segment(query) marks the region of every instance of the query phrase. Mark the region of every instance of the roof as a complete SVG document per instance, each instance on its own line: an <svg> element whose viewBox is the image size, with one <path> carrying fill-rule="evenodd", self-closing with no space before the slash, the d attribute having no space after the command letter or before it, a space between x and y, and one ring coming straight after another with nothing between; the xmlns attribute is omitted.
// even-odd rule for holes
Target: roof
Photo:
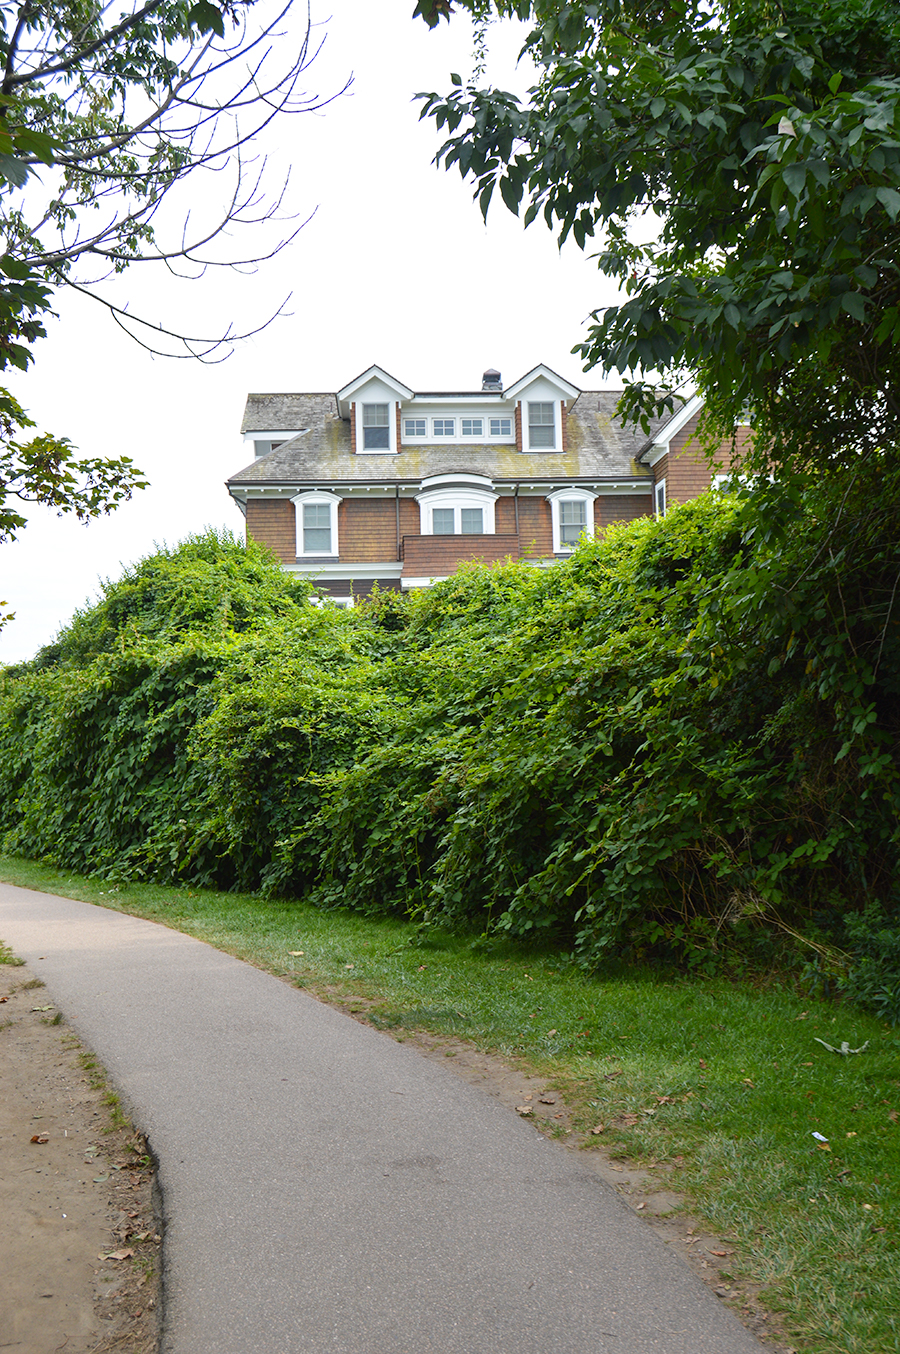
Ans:
<svg viewBox="0 0 900 1354"><path fill-rule="evenodd" d="M582 391L568 412L567 451L519 452L511 445L461 443L402 447L398 454L352 454L349 421L340 418L334 394L250 394L241 431L305 431L232 476L229 485L260 486L311 482L392 484L450 471L483 475L495 481L650 478L646 468L635 463L649 441L639 428L621 426L615 412L621 391ZM660 419L651 428L651 436L667 421Z"/></svg>

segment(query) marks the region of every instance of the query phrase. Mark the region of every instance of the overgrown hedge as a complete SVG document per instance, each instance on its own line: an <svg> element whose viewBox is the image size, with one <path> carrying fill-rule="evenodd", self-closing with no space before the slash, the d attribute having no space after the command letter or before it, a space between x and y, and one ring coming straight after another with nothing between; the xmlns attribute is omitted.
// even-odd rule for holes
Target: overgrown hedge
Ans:
<svg viewBox="0 0 900 1354"><path fill-rule="evenodd" d="M467 568L434 589L405 598L385 593L352 612L320 607L261 550L208 534L150 558L113 585L32 663L6 672L0 703L0 823L6 849L103 875L255 889L337 905L415 915L425 924L495 928L570 945L585 962L629 951L710 967L723 952L797 934L812 954L870 945L873 931L897 936L900 492L888 464L864 464L852 483L767 485L737 498L714 493L656 519L612 529L551 570L520 564ZM875 954L866 980L883 992Z"/></svg>

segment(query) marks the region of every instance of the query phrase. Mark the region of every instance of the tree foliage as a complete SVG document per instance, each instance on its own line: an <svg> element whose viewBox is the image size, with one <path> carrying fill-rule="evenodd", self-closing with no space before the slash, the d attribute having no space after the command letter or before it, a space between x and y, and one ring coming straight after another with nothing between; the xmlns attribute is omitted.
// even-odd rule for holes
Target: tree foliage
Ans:
<svg viewBox="0 0 900 1354"><path fill-rule="evenodd" d="M860 452L896 446L900 437L900 10L887 0L845 0L824 6L813 0L683 0L663 5L641 0L461 0L476 16L513 15L533 22L525 49L538 65L539 78L524 101L502 90L465 87L457 76L451 93L424 95L424 112L449 132L438 159L473 179L483 212L495 192L529 224L540 213L553 229L585 246L597 240L599 264L626 292L622 303L597 312L580 351L587 365L626 371L657 369L674 385L687 372L697 380L720 427L731 428L749 405L770 463L856 466ZM637 379L625 402L631 414L657 406L658 392ZM423 0L418 10L433 27L451 6Z"/></svg>
<svg viewBox="0 0 900 1354"><path fill-rule="evenodd" d="M307 592L261 551L209 535L147 560L114 585L34 662L7 673L0 696L0 824L5 848L104 875L245 888L416 917L424 924L503 931L572 947L585 964L628 953L708 968L786 938L812 955L863 942L867 915L897 929L900 691L900 630L896 618L897 471L883 460L865 484L771 485L734 497L716 493L657 518L613 529L550 571L519 564L468 568L429 591L409 598L383 594L352 612L310 606ZM836 498L841 500L847 532L842 546L832 537ZM888 475L890 494L871 492Z"/></svg>
<svg viewBox="0 0 900 1354"><path fill-rule="evenodd" d="M178 334L103 297L101 282L135 263L153 261L193 277L210 265L245 266L279 252L301 229L284 211L284 183L266 187L263 162L253 162L252 142L275 117L318 110L324 104L301 87L313 58L308 21L292 32L291 0L259 17L257 0L128 0L120 9L86 0L21 1L0 6L0 370L28 368L58 287L72 286L101 300L118 323L150 350L210 360L223 356L238 335L234 329L210 338ZM40 502L86 519L111 509L145 483L129 459L76 458L67 438L29 434L34 425L10 393L0 390L0 541L26 524L19 503ZM182 187L200 188L203 175L207 192L217 186L222 199L209 212L179 195ZM223 253L216 243L239 228L250 229L256 238L247 253Z"/></svg>

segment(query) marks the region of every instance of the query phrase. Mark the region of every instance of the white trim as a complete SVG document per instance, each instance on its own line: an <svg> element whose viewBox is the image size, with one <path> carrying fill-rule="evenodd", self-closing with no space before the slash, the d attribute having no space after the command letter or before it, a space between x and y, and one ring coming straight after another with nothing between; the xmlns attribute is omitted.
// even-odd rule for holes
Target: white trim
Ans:
<svg viewBox="0 0 900 1354"><path fill-rule="evenodd" d="M454 513L454 535L462 535L460 511L465 508L476 508L482 511L483 532L476 534L495 535L495 504L499 495L486 489L463 483L450 487L432 487L415 496L420 508L420 536L433 536L433 509L452 509Z"/></svg>
<svg viewBox="0 0 900 1354"><path fill-rule="evenodd" d="M504 399L509 400L514 400L534 382L543 378L556 387L560 393L571 399L577 398L582 392L544 364L539 364L504 391Z"/></svg>
<svg viewBox="0 0 900 1354"><path fill-rule="evenodd" d="M314 557L320 560L339 557L338 524L338 508L341 500L339 496L323 490L314 490L296 494L291 500L295 508L296 558ZM309 504L327 504L329 508L331 550L305 551L303 547L304 541L303 513L302 508Z"/></svg>
<svg viewBox="0 0 900 1354"><path fill-rule="evenodd" d="M335 393L339 405L350 402L357 391L366 384L374 379L379 381L388 387L402 400L411 400L414 396L414 392L409 388L376 365L372 366ZM347 416L342 409L342 416Z"/></svg>
<svg viewBox="0 0 900 1354"><path fill-rule="evenodd" d="M575 486L569 486L545 495L551 507L553 546L553 554L570 554L577 547L562 543L559 503L564 502L580 501L584 503L586 520L583 534L593 538L595 531L593 513L593 504L599 495Z"/></svg>
<svg viewBox="0 0 900 1354"><path fill-rule="evenodd" d="M399 579L403 566L401 561L383 563L359 562L335 562L320 557L318 561L313 560L307 561L299 560L282 565L286 571L305 576L310 575L329 580L348 579Z"/></svg>
<svg viewBox="0 0 900 1354"><path fill-rule="evenodd" d="M671 441L702 408L705 400L696 392L654 435L650 448L639 457L640 461L653 468L663 456L669 453Z"/></svg>
<svg viewBox="0 0 900 1354"><path fill-rule="evenodd" d="M665 516L667 509L667 487L666 478L664 477L654 483L653 502L654 515L657 517Z"/></svg>

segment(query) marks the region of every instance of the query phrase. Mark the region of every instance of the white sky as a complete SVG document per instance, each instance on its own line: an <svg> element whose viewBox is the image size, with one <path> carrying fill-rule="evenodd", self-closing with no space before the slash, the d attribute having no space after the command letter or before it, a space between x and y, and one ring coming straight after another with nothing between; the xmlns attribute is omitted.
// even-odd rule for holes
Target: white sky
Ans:
<svg viewBox="0 0 900 1354"><path fill-rule="evenodd" d="M131 269L117 294L151 319L198 333L217 332L224 318L250 329L292 291L291 311L217 367L152 357L124 337L102 309L72 294L59 298L58 313L27 377L7 382L42 428L70 438L84 455L129 455L152 484L109 517L87 526L36 508L18 542L0 547L0 596L17 615L0 633L0 664L28 658L98 592L98 578L118 578L124 565L212 524L243 532L243 519L222 484L246 463L238 428L248 391L334 391L374 362L415 389L478 389L484 368L497 367L507 384L541 361L583 389L604 384L570 353L591 310L614 300L614 288L574 245L559 252L550 232L539 222L526 231L497 199L486 225L457 171L437 170L431 162L440 140L431 121L419 123L415 91L448 89L451 70L467 76L471 66L471 29L463 15L431 32L411 15L414 0L332 0L314 0L314 18L323 21L325 48L308 73L309 90L325 97L353 74L352 91L320 113L276 122L264 145L279 180L278 162L290 164L292 210L316 215L288 249L251 276L221 270L199 282L173 282L155 265ZM529 80L512 69L519 44L511 25L493 29L494 82L522 90ZM253 252L250 232L235 240L236 251Z"/></svg>

